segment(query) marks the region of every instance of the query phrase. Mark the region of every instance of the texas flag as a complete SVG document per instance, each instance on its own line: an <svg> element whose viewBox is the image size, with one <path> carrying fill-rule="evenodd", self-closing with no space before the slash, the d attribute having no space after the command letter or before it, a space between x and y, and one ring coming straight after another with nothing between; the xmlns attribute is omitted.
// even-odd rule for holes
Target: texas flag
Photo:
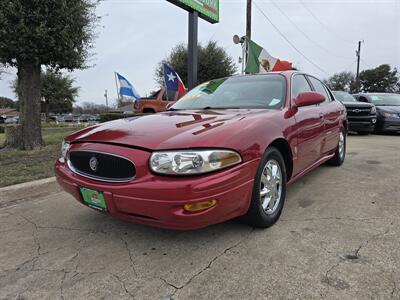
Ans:
<svg viewBox="0 0 400 300"><path fill-rule="evenodd" d="M178 74L170 67L166 64L163 64L164 72L164 77L165 83L167 90L173 91L177 92L178 91L181 95L182 96L186 94L186 88Z"/></svg>

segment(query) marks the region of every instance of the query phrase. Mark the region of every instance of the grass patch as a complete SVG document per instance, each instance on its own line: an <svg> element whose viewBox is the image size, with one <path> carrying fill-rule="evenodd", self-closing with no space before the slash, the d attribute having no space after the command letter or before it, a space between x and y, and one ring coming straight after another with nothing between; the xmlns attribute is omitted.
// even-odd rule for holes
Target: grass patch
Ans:
<svg viewBox="0 0 400 300"><path fill-rule="evenodd" d="M46 146L39 150L25 151L10 149L4 149L0 150L0 187L31 181L54 176L53 164L60 156L60 150L61 142L64 137L84 127L69 127L67 128L42 128L42 135L46 145ZM0 133L0 144L4 138Z"/></svg>

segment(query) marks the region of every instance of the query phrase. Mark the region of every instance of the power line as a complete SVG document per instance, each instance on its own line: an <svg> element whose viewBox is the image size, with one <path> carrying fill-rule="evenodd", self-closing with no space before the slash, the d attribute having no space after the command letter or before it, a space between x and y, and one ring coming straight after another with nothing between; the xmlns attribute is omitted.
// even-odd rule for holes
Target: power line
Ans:
<svg viewBox="0 0 400 300"><path fill-rule="evenodd" d="M351 69L353 66L357 61L357 59L355 59L348 67L343 70L347 71L351 71Z"/></svg>
<svg viewBox="0 0 400 300"><path fill-rule="evenodd" d="M373 67L363 59L361 58L360 57L361 62L365 64L365 65L371 69L374 69L376 67Z"/></svg>
<svg viewBox="0 0 400 300"><path fill-rule="evenodd" d="M309 35L307 34L302 30L300 28L282 9L278 6L274 0L270 0L271 2L290 23L307 39L312 43L330 55L336 57L340 59L347 60L351 60L351 58L339 56L330 51L326 48L322 46L318 43L311 39Z"/></svg>
<svg viewBox="0 0 400 300"><path fill-rule="evenodd" d="M289 45L296 51L305 59L311 64L319 70L328 76L329 76L329 73L327 72L312 61L297 48L283 33L271 20L258 5L254 0L254 4L255 6L265 18L274 28Z"/></svg>
<svg viewBox="0 0 400 300"><path fill-rule="evenodd" d="M343 39L343 37L339 35L328 27L303 3L302 0L298 0L302 6L306 9L313 19L317 22L323 27L325 28L325 30L329 32L337 38L346 43L354 45L352 44L354 43L347 40Z"/></svg>

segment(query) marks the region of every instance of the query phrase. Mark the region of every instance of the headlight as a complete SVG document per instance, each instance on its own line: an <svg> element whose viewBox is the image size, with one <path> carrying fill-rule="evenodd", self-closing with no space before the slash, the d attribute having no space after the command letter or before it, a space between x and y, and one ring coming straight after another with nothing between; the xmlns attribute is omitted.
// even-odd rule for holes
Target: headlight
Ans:
<svg viewBox="0 0 400 300"><path fill-rule="evenodd" d="M67 155L67 153L70 147L70 143L63 141L61 147L61 152L62 158L64 158L65 159Z"/></svg>
<svg viewBox="0 0 400 300"><path fill-rule="evenodd" d="M377 111L375 106L374 105L371 109L371 113L370 111L371 114L375 114L376 112Z"/></svg>
<svg viewBox="0 0 400 300"><path fill-rule="evenodd" d="M202 174L229 167L242 162L242 160L239 154L233 151L227 150L183 150L181 151L169 151L155 152L151 155L150 162L150 166L151 170L159 174L176 175L183 175Z"/></svg>
<svg viewBox="0 0 400 300"><path fill-rule="evenodd" d="M393 118L400 118L400 115L396 113L392 113L384 112L381 114L386 118L390 117Z"/></svg>

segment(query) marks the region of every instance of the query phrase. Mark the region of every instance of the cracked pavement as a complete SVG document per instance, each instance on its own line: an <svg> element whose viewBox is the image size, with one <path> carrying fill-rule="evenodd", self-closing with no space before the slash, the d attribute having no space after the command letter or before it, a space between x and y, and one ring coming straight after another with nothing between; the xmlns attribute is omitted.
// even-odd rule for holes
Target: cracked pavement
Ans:
<svg viewBox="0 0 400 300"><path fill-rule="evenodd" d="M400 136L373 136L350 136L348 140L347 159L341 168L322 166L288 188L288 193L282 217L276 225L266 230L250 228L235 220L196 231L180 232L152 228L116 220L85 207L75 201L53 182L41 187L16 190L0 190L0 299L244 299L400 299Z"/></svg>

